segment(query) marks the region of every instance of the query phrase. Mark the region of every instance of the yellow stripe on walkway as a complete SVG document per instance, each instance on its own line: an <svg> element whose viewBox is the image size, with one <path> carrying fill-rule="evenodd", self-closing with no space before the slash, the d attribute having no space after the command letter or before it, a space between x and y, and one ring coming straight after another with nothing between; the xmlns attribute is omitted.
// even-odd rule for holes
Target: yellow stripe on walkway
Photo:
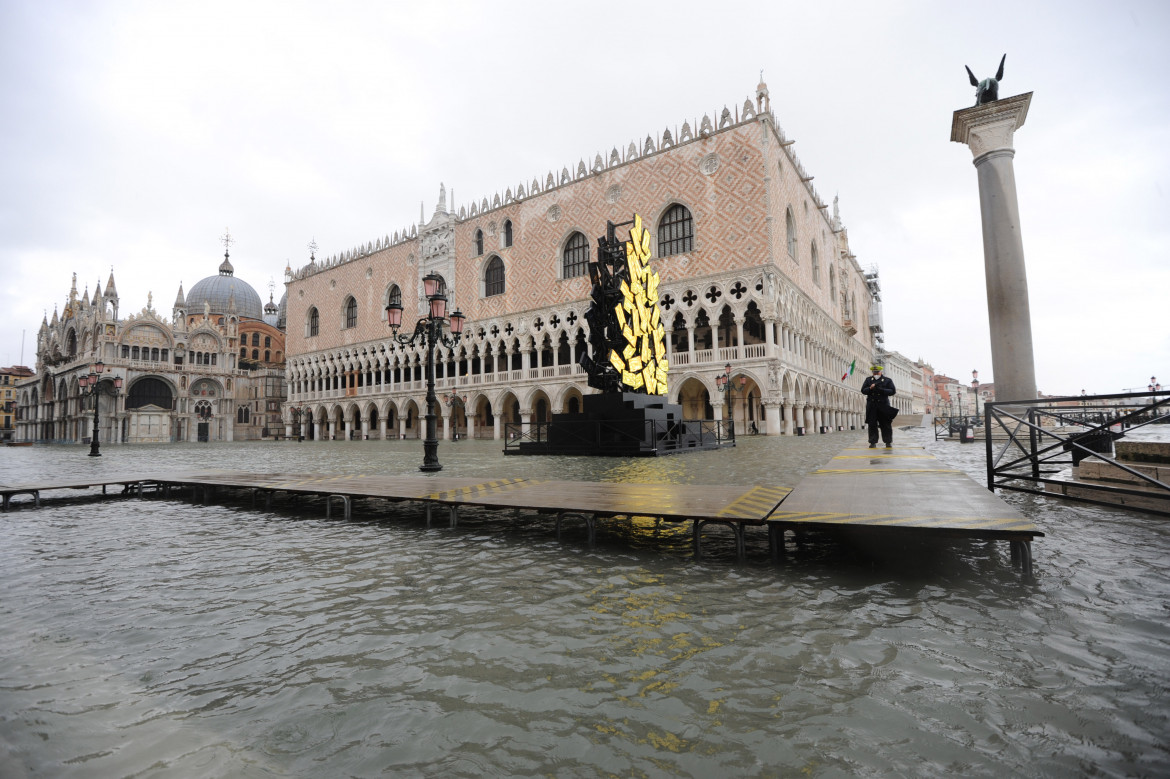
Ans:
<svg viewBox="0 0 1170 779"><path fill-rule="evenodd" d="M492 494L500 494L518 488L534 486L545 482L520 478L497 480L430 494L424 498L434 500L457 500L475 495Z"/></svg>
<svg viewBox="0 0 1170 779"><path fill-rule="evenodd" d="M872 454L868 455L838 455L831 459L835 460L848 459L892 458L915 459L935 459L931 455L921 454L917 455L903 454Z"/></svg>
<svg viewBox="0 0 1170 779"><path fill-rule="evenodd" d="M725 517L743 517L750 518L763 517L792 491L788 488L758 486L753 488L720 511L718 516Z"/></svg>
<svg viewBox="0 0 1170 779"><path fill-rule="evenodd" d="M880 514L870 515L796 512L776 512L768 520L772 522L791 523L812 523L821 524L952 529L973 529L990 528L1002 530L1036 531L1035 525L1023 518L947 517L928 516L896 517Z"/></svg>
<svg viewBox="0 0 1170 779"><path fill-rule="evenodd" d="M813 472L814 475L834 474L883 474L896 473L919 474L930 473L961 474L963 471L948 469L907 469L885 468L874 468L870 469L819 469Z"/></svg>

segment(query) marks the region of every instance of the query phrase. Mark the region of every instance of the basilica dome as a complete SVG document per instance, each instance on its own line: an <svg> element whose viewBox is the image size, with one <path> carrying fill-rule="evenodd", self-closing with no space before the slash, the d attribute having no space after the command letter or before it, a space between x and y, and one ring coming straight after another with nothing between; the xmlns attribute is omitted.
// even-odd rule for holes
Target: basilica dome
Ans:
<svg viewBox="0 0 1170 779"><path fill-rule="evenodd" d="M218 275L206 277L195 284L186 296L187 311L192 314L201 314L207 302L211 315L229 315L229 301L234 295L235 313L241 317L262 320L264 312L261 300L257 292L246 282L234 276L234 270L225 252L225 258L219 269Z"/></svg>

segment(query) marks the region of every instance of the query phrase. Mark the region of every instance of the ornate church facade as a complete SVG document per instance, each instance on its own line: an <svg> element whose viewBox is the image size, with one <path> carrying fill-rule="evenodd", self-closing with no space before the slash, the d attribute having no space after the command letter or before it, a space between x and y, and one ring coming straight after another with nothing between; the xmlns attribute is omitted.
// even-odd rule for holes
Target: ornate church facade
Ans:
<svg viewBox="0 0 1170 779"><path fill-rule="evenodd" d="M91 435L96 401L100 440L103 444L249 440L281 432L280 407L285 398L283 310L271 300L263 307L254 289L236 276L226 252L218 274L201 280L184 296L181 284L169 319L154 309L151 297L139 312L119 317L119 300L112 271L103 291L99 282L91 298L87 289L79 295L75 276L62 313L45 318L38 332L36 376L19 383L15 440L66 443L87 442ZM82 381L99 360L104 366L95 391ZM121 379L122 390L116 390L115 379Z"/></svg>
<svg viewBox="0 0 1170 779"><path fill-rule="evenodd" d="M288 401L283 409L287 435L316 439L419 437L424 412L426 347L403 348L389 338L385 309L392 300L402 304L408 317L426 315L421 279L432 272L441 276L452 309L460 308L468 318L463 339L455 348L439 347L435 357L443 436L503 437L506 422L523 426L578 408L589 387L578 359L587 347L588 266L607 221L623 224L639 214L655 237L651 264L660 276L659 301L668 336L668 398L693 419L734 417L737 431L790 434L861 426L864 398L841 378L853 362L866 366L882 345L880 294L875 271L864 271L852 252L837 207L822 202L770 107L767 86L760 83L754 100L711 117L595 158L457 209L448 207L444 187L430 219L335 256L286 271Z"/></svg>

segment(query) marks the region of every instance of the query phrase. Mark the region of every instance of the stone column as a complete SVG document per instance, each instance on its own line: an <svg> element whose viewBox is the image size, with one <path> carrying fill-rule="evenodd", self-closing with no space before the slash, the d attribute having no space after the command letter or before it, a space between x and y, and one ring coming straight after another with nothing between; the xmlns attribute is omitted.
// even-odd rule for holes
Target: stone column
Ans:
<svg viewBox="0 0 1170 779"><path fill-rule="evenodd" d="M994 378L997 398L1004 400L1032 400L1037 398L1028 291L1013 162L1015 151L1013 146L1014 131L1023 126L1028 110L1032 92L954 112L951 140L969 145L977 171L981 210L987 296Z"/></svg>
<svg viewBox="0 0 1170 779"><path fill-rule="evenodd" d="M765 433L770 436L782 434L781 425L780 401L764 401L765 415Z"/></svg>
<svg viewBox="0 0 1170 779"><path fill-rule="evenodd" d="M378 440L387 440L387 418L385 414L379 416Z"/></svg>

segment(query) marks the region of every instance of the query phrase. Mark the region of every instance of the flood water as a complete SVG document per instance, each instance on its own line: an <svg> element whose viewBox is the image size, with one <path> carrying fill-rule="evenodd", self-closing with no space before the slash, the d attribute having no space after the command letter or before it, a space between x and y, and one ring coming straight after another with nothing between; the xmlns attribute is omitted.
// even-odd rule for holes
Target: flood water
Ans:
<svg viewBox="0 0 1170 779"><path fill-rule="evenodd" d="M1007 545L967 542L875 548L814 538L779 566L768 561L766 530L750 535L747 563L737 564L730 536L712 529L702 561L692 559L688 525L659 527L645 521L602 523L594 549L577 527L555 541L552 519L510 512L462 511L459 528L427 527L421 506L358 501L352 521L325 520L322 502L277 500L271 513L253 509L244 494L210 506L156 498L93 500L89 492L0 516L0 777L702 776L1166 776L1170 768L1170 520L1010 493L1003 496L1047 533L1034 543L1035 578L1026 583L1008 562ZM192 469L334 473L417 473L421 442L104 446L102 458L87 458L85 446L0 448L0 481L9 484L75 475ZM442 476L536 476L589 480L792 485L858 438L845 433L801 438L746 437L735 450L644 460L504 457L494 441L441 443ZM983 475L982 448L900 430L898 441L925 445L943 461Z"/></svg>

